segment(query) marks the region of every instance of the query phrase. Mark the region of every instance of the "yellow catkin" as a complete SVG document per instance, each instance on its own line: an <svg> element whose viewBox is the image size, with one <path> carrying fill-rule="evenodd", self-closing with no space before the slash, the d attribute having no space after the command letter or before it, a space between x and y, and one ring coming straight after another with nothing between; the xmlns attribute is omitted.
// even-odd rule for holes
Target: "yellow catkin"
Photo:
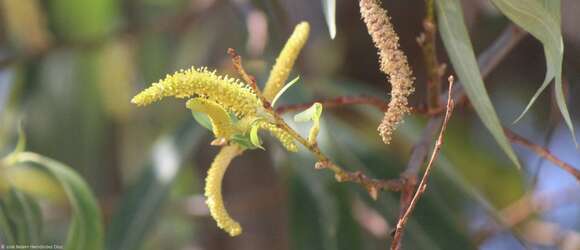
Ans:
<svg viewBox="0 0 580 250"><path fill-rule="evenodd" d="M391 99L388 105L388 109L385 113L384 117L378 128L384 143L390 143L392 135L398 124L402 122L404 116L411 111L408 105L408 96L414 92L412 72L408 64L406 56L399 46L399 38L392 25L386 11L380 7L380 3L376 0L360 0L360 10L362 18L375 45L377 47L380 58L380 69L389 76L391 85Z"/></svg>
<svg viewBox="0 0 580 250"><path fill-rule="evenodd" d="M271 101L285 84L297 58L308 38L310 27L307 22L302 22L295 27L294 31L286 43L279 55L271 71L263 92L265 98L269 101Z"/></svg>
<svg viewBox="0 0 580 250"><path fill-rule="evenodd" d="M204 98L196 98L187 100L186 107L192 110L197 112L201 112L207 114L211 122L213 132L216 138L223 138L228 139L234 134L235 130L230 117L226 110L222 106L215 102Z"/></svg>
<svg viewBox="0 0 580 250"><path fill-rule="evenodd" d="M215 102L223 106L226 110L234 113L239 117L250 115L255 115L258 109L262 108L261 102L252 90L246 85L237 79L226 76L215 75L215 71L210 71L205 68L190 68L190 69L178 71L172 75L167 75L166 78L152 84L152 86L144 90L132 99L131 102L140 106L144 106L160 100L164 97L172 96L178 98L188 98L193 96L197 96L205 98Z"/></svg>
<svg viewBox="0 0 580 250"><path fill-rule="evenodd" d="M230 236L236 236L242 233L242 229L239 223L237 222L230 216L225 207L222 195L222 180L226 170L233 158L234 158L242 152L240 148L234 145L223 147L216 156L208 171L205 187L206 204L208 205L210 213L217 223L218 227L229 233Z"/></svg>
<svg viewBox="0 0 580 250"><path fill-rule="evenodd" d="M258 126L262 129L266 130L270 132L272 136L276 137L287 150L291 152L297 152L298 148L295 142L293 137L286 131L285 130L278 127L274 124L270 123L266 121L258 121L257 127Z"/></svg>

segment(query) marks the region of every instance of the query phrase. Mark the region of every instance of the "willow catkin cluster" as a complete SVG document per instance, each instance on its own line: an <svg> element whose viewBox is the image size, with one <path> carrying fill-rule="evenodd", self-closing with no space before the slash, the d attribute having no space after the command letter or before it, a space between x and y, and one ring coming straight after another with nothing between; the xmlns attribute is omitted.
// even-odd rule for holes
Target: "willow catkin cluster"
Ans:
<svg viewBox="0 0 580 250"><path fill-rule="evenodd" d="M230 216L225 207L222 195L222 181L225 173L231 161L242 152L238 146L231 145L222 148L215 158L208 171L206 179L205 192L206 200L211 216L216 220L218 227L229 233L231 237L241 234L242 229L239 223Z"/></svg>
<svg viewBox="0 0 580 250"><path fill-rule="evenodd" d="M217 75L215 72L202 67L197 69L193 68L179 71L171 75L167 75L164 79L152 84L152 86L144 90L134 97L131 102L140 106L144 106L160 100L164 97L171 96L182 99L197 96L213 101L221 105L228 111L235 113L238 117L255 115L262 105L259 99L249 87L237 79L226 76Z"/></svg>
<svg viewBox="0 0 580 250"><path fill-rule="evenodd" d="M388 109L385 113L384 117L378 128L384 143L390 143L392 135L398 124L402 122L403 118L410 110L408 103L408 96L414 92L412 72L408 64L406 55L400 48L397 35L394 29L386 10L382 9L378 0L360 0L360 6L361 16L367 27L369 33L374 43L377 48L380 59L380 69L389 76L391 85L391 99L388 105Z"/></svg>
<svg viewBox="0 0 580 250"><path fill-rule="evenodd" d="M297 58L301 50L304 46L309 36L310 27L307 22L302 22L295 26L294 31L286 43L279 55L271 71L268 79L265 85L263 93L265 98L270 101L272 100L285 84Z"/></svg>
<svg viewBox="0 0 580 250"><path fill-rule="evenodd" d="M297 152L298 148L295 142L293 137L285 130L276 126L277 125L264 121L258 121L258 122L257 126L261 129L269 131L271 135L277 138L280 142L288 151L293 152Z"/></svg>

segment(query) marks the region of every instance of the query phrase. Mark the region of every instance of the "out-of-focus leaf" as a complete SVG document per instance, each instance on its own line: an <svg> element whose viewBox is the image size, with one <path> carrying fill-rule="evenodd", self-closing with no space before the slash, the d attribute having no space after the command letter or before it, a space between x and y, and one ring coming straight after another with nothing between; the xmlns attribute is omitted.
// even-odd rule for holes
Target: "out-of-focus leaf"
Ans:
<svg viewBox="0 0 580 250"><path fill-rule="evenodd" d="M481 119L483 123L491 133L499 145L513 163L520 169L520 164L512 148L503 131L502 126L490 100L482 79L474 52L471 43L465 24L460 3L458 0L449 0L447 1L436 1L437 9L438 22L441 33L442 39L454 68L460 79L465 91L478 115Z"/></svg>
<svg viewBox="0 0 580 250"><path fill-rule="evenodd" d="M332 40L336 37L336 7L336 0L322 0L323 10L325 18L329 31L329 33Z"/></svg>
<svg viewBox="0 0 580 250"><path fill-rule="evenodd" d="M87 250L101 250L103 246L103 228L101 214L96 199L83 179L68 166L44 156L29 152L22 152L14 155L14 164L31 163L37 164L51 174L55 180L59 182L65 192L73 210L73 216L67 240L65 245L65 249L70 250L86 249Z"/></svg>
<svg viewBox="0 0 580 250"><path fill-rule="evenodd" d="M143 172L136 182L126 193L121 201L120 207L114 215L107 234L106 245L106 249L111 250L129 250L140 249L152 227L159 217L160 211L169 194L172 185L181 168L183 161L190 152L194 151L204 130L197 129L191 122L187 122L171 136L162 139L153 146L151 159L144 168Z"/></svg>
<svg viewBox="0 0 580 250"><path fill-rule="evenodd" d="M516 120L516 122L522 118L543 91L554 78L555 80L556 101L562 115L576 143L574 128L567 106L562 86L562 65L564 50L564 46L561 31L561 21L560 0L524 0L520 1L502 0L493 0L493 2L498 9L511 20L531 34L543 44L546 58L546 66L547 70L545 78L542 84L531 99L524 110Z"/></svg>
<svg viewBox="0 0 580 250"><path fill-rule="evenodd" d="M293 228L297 228L301 231L305 228L312 227L307 236L303 232L294 232L295 241L304 241L296 243L301 247L294 246L297 249L316 249L333 250L338 249L337 242L338 212L336 197L320 179L324 177L322 173L318 174L313 173L311 169L301 167L312 162L302 154L301 156L293 156L292 161L286 162L291 164L292 169L296 170L295 185L294 189L299 188L303 190L292 194L293 203L300 203L300 208L293 209L294 215L292 219L294 224ZM314 207L316 211L313 211L307 206ZM305 219L307 220L304 225L300 225ZM334 181L329 178L327 180ZM315 228L312 224L316 224ZM318 246L313 244L321 244Z"/></svg>
<svg viewBox="0 0 580 250"><path fill-rule="evenodd" d="M38 0L15 1L13 0L1 0L0 3L3 17L8 33L17 47L24 47L21 49L36 50L43 49L49 46L51 40L51 36L46 26L46 22L44 14Z"/></svg>
<svg viewBox="0 0 580 250"><path fill-rule="evenodd" d="M127 102L131 97L133 91L132 86L135 76L134 53L134 49L131 44L131 40L123 40L119 39L107 43L100 52L101 53L98 64L97 86L99 87L104 107L107 114L117 121L122 122L128 119L130 115L131 104Z"/></svg>
<svg viewBox="0 0 580 250"><path fill-rule="evenodd" d="M18 129L18 140L15 148L14 151L16 153L24 151L26 147L26 135L22 126L22 124L19 124Z"/></svg>
<svg viewBox="0 0 580 250"><path fill-rule="evenodd" d="M32 198L27 196L26 194L15 189L13 189L0 199L0 227L2 231L3 239L9 244L19 244L26 245L40 243L40 240L42 228L42 218L39 206Z"/></svg>
<svg viewBox="0 0 580 250"><path fill-rule="evenodd" d="M300 76L298 76L292 80L283 87L276 95L273 99L272 103L271 101L271 106L274 107L279 98L291 87L296 83L297 83L300 78Z"/></svg>
<svg viewBox="0 0 580 250"><path fill-rule="evenodd" d="M6 177L4 181L8 182L10 186L38 198L43 198L60 201L66 200L65 194L59 183L48 173L42 169L34 166L24 165L18 166L9 166L2 170L2 174ZM16 157L18 152L13 155Z"/></svg>
<svg viewBox="0 0 580 250"><path fill-rule="evenodd" d="M79 1L74 0L52 0L47 2L50 8L52 22L55 24L56 31L61 35L68 39L73 40L88 41L101 38L111 32L116 24L119 11L118 7L120 2L113 0Z"/></svg>

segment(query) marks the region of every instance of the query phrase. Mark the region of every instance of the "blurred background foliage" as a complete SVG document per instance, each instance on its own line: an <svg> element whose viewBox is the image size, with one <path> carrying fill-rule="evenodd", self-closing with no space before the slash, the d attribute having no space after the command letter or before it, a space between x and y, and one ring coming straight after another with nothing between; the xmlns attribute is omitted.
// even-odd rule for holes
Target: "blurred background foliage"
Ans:
<svg viewBox="0 0 580 250"><path fill-rule="evenodd" d="M0 148L4 155L11 151L16 143L18 123L21 119L28 139L28 149L73 166L87 182L96 195L103 214L106 249L383 249L387 247L390 232L399 214L399 194L382 193L376 203L357 185L336 183L330 173L313 170L314 159L306 152L288 154L276 143L269 143L266 151L249 151L234 161L224 181L225 200L232 214L244 227L244 234L233 239L218 229L208 214L202 194L205 172L218 149L208 145L212 135L195 123L182 102L167 100L161 104L138 109L128 101L139 90L178 69L204 65L235 75L225 49L233 47L244 57L246 69L263 83L278 52L295 24L306 19L312 26L311 36L290 78L300 75L301 79L280 101L278 105L306 102L318 98L367 94L387 99L387 83L378 68L376 51L360 18L357 1L337 1L337 32L335 40L330 39L321 2L302 0L84 0L0 0ZM574 178L522 148L514 147L524 167L518 171L503 153L470 107L457 110L447 131L443 152L426 195L411 218L404 242L405 249L521 249L523 240L535 249L565 248L569 242L529 236L539 232L521 224L510 230L497 227L497 217L502 209L529 195L547 197L556 204L527 218L547 227L556 227L563 239L575 239L575 249L580 249L580 187ZM551 87L519 124L511 125L538 87L545 74L545 61L541 44L528 35L486 79L489 93L502 123L538 143L573 165L580 166L580 156L556 108ZM376 129L382 114L366 106L324 110L320 140L321 147L338 163L352 170L361 170L376 178L396 178L404 169L412 146L418 139L426 121L424 117L415 116L406 120L391 145L382 145ZM420 49L416 41L425 11L423 0L384 1L383 6L388 9L417 79L416 93L412 98L413 106L418 107L425 98L425 70ZM580 66L580 1L562 0L562 24L565 47L564 76L572 119L579 124ZM487 0L463 0L463 10L476 54L486 48L509 22ZM67 203L42 200L39 207L44 217L37 242L63 244L70 214ZM447 62L443 47L438 41L440 58Z"/></svg>

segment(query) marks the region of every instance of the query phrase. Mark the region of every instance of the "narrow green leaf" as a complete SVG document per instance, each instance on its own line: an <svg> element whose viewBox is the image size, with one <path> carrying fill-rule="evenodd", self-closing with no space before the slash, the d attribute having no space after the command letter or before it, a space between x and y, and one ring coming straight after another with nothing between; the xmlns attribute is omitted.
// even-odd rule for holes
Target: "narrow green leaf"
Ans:
<svg viewBox="0 0 580 250"><path fill-rule="evenodd" d="M6 208L3 202L0 202L0 240L6 244L8 244L12 245L16 244L16 233L15 233L13 228L10 223L9 219L12 218Z"/></svg>
<svg viewBox="0 0 580 250"><path fill-rule="evenodd" d="M100 210L95 198L88 186L80 176L69 167L61 163L41 155L29 152L21 152L14 155L14 164L27 163L34 163L45 169L59 182L65 192L73 210L73 216L67 240L65 246L65 250L75 250L79 249L88 250L101 250L103 247L103 228Z"/></svg>
<svg viewBox="0 0 580 250"><path fill-rule="evenodd" d="M24 193L12 188L12 190L6 194L0 202L0 206L3 214L0 219L2 226L2 232L7 234L6 240L11 242L11 244L20 244L22 245L40 243L40 239L42 226L42 218L38 204L30 197Z"/></svg>
<svg viewBox="0 0 580 250"><path fill-rule="evenodd" d="M457 0L448 0L446 1L436 1L439 27L441 31L442 39L450 58L452 64L476 112L486 127L491 133L501 148L515 165L519 168L520 164L512 148L503 131L502 126L492 105L484 85L472 46L465 24L460 2Z"/></svg>
<svg viewBox="0 0 580 250"><path fill-rule="evenodd" d="M276 95L273 99L271 106L274 107L278 99L291 87L296 83L297 83L300 78L300 76L298 76L292 80L283 87Z"/></svg>
<svg viewBox="0 0 580 250"><path fill-rule="evenodd" d="M323 10L327 26L328 26L329 32L331 39L334 39L336 36L336 0L322 0L322 2Z"/></svg>
<svg viewBox="0 0 580 250"><path fill-rule="evenodd" d="M14 152L21 152L25 150L26 146L26 136L23 128L23 126L21 121L18 127L18 139L16 147L15 146Z"/></svg>
<svg viewBox="0 0 580 250"><path fill-rule="evenodd" d="M59 201L65 201L66 197L64 191L52 175L46 171L36 166L26 165L21 164L18 166L9 166L4 169L3 172L10 186L38 198L42 198Z"/></svg>
<svg viewBox="0 0 580 250"><path fill-rule="evenodd" d="M530 108L539 96L554 78L555 80L556 101L565 122L571 133L575 143L576 141L574 127L568 111L565 97L562 88L562 65L564 49L563 40L561 32L561 0L522 0L518 1L506 0L492 0L494 4L505 16L528 32L543 44L546 61L546 73L545 78L540 87L532 97L522 113L518 117L515 122L519 121Z"/></svg>

